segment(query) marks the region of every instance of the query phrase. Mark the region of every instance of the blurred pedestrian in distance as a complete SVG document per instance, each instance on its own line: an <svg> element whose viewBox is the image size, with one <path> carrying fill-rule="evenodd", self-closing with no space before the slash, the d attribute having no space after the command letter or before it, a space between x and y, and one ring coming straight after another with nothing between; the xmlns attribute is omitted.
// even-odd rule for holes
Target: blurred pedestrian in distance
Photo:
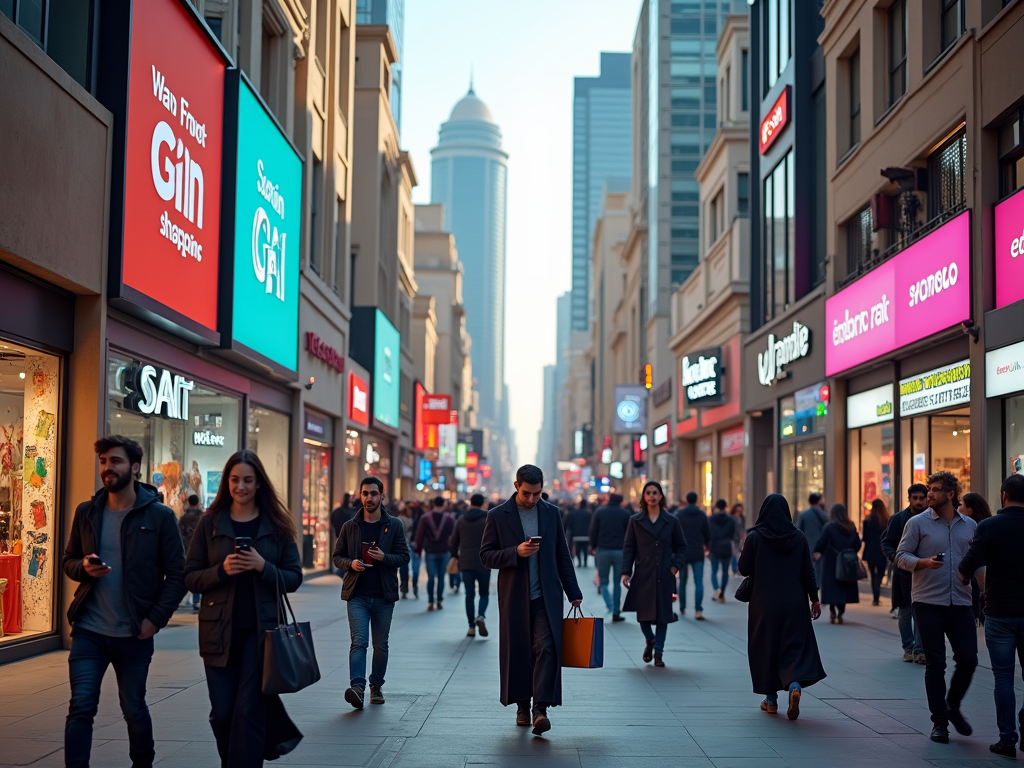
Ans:
<svg viewBox="0 0 1024 768"><path fill-rule="evenodd" d="M797 515L795 522L796 527L806 536L810 550L814 552L817 543L823 529L829 520L826 513L822 494L814 492L808 496L808 507ZM819 560L814 560L814 566L816 578L818 585L823 584L822 573L823 563Z"/></svg>
<svg viewBox="0 0 1024 768"><path fill-rule="evenodd" d="M748 532L739 563L740 575L752 578L752 585L748 610L748 659L754 692L765 696L759 707L768 714L778 712L778 690L787 690L789 697L787 714L790 719L798 718L802 689L826 678L811 622L820 616L821 611L810 551L806 537L793 525L789 505L781 495L771 494L764 501L755 524Z"/></svg>
<svg viewBox="0 0 1024 768"><path fill-rule="evenodd" d="M736 535L737 522L727 511L728 504L725 499L719 499L715 505L715 510L708 521L711 540L709 548L711 571L711 581L714 592L712 598L717 600L721 603L725 603L725 591L728 585L729 572L733 551L733 545Z"/></svg>
<svg viewBox="0 0 1024 768"><path fill-rule="evenodd" d="M200 506L200 498L195 494L190 494L187 500L187 506L178 522L179 530L183 546L183 551L187 552L193 535L204 510ZM193 592L191 599L193 611L198 613L201 601L201 595Z"/></svg>
<svg viewBox="0 0 1024 768"><path fill-rule="evenodd" d="M590 550L594 557L599 580L599 591L605 602L607 610L611 613L613 623L623 621L620 610L621 600L620 567L623 560L623 546L631 515L622 506L622 496L618 494L609 494L608 504L599 508L594 514L590 524L589 539ZM609 592L609 581L612 586Z"/></svg>
<svg viewBox="0 0 1024 768"><path fill-rule="evenodd" d="M686 544L685 565L679 572L678 595L681 615L685 615L686 605L687 565L692 573L694 582L694 603L696 620L703 620L704 572L704 559L710 545L710 529L707 515L696 504L698 497L696 493L692 491L687 494L687 505L674 514L681 524Z"/></svg>
<svg viewBox="0 0 1024 768"><path fill-rule="evenodd" d="M411 509L412 522L407 532L407 540L410 545L410 584L413 594L413 599L418 599L418 588L421 571L421 558L419 553L415 549L413 545L417 535L418 525L424 514L424 509L422 504L417 501L410 501L407 506Z"/></svg>
<svg viewBox="0 0 1024 768"><path fill-rule="evenodd" d="M443 609L444 583L447 567L450 558L448 541L454 528L454 518L446 510L446 500L438 495L433 501L431 511L423 515L417 526L414 550L421 555L425 552L424 558L427 571L427 581L428 611Z"/></svg>
<svg viewBox="0 0 1024 768"><path fill-rule="evenodd" d="M586 567L588 562L589 532L592 514L585 499L580 498L578 506L569 512L565 522L565 535L571 546L575 556L577 566Z"/></svg>
<svg viewBox="0 0 1024 768"><path fill-rule="evenodd" d="M903 661L925 664L926 660L922 649L920 635L912 609L912 575L894 566L890 586L893 607L897 610L898 627L904 652ZM927 485L916 483L908 487L908 507L890 518L881 540L881 547L889 562L895 566L896 552L908 521L928 508L927 499Z"/></svg>
<svg viewBox="0 0 1024 768"><path fill-rule="evenodd" d="M732 562L731 561L732 571L734 576L739 576L738 569L738 558L742 550L746 535L744 507L742 503L735 503L729 513L736 519L736 533L734 538Z"/></svg>
<svg viewBox="0 0 1024 768"><path fill-rule="evenodd" d="M663 655L668 623L679 620L673 609L673 588L678 574L685 564L686 541L679 521L665 510L665 498L661 485L655 481L648 481L643 488L641 496L641 511L629 519L622 553L621 582L628 590L623 607L624 612L635 612L646 642L643 657L645 664L653 660L656 667L664 667Z"/></svg>
<svg viewBox="0 0 1024 768"><path fill-rule="evenodd" d="M230 456L222 472L219 490L195 531L185 563L185 584L191 590L204 596L199 615L199 645L211 702L210 722L223 768L254 768L295 748L302 736L285 712L279 697L262 694L263 639L267 630L278 626L280 590L295 592L304 580L293 516L280 499L257 454L245 449Z"/></svg>
<svg viewBox="0 0 1024 768"><path fill-rule="evenodd" d="M458 563L465 589L465 606L469 626L467 637L473 637L478 633L483 637L487 637L488 633L485 621L486 610L489 602L490 570L484 567L480 558L480 548L487 514L483 507L485 500L482 494L474 494L467 510L456 522L450 538L450 554ZM476 594L479 588L479 609L476 605Z"/></svg>
<svg viewBox="0 0 1024 768"><path fill-rule="evenodd" d="M830 623L843 625L846 604L859 602L859 590L857 581L839 581L836 566L840 553L848 549L856 553L861 549L861 540L855 525L850 519L845 505L835 503L830 510L830 520L823 528L814 550L814 559L822 561L821 602L830 605Z"/></svg>
<svg viewBox="0 0 1024 768"><path fill-rule="evenodd" d="M413 541L413 522L412 509L410 505L403 501L399 501L393 506L398 520L402 523L407 543ZM412 557L410 555L410 561L399 567L400 591L401 599L408 599L408 595L410 583L410 570Z"/></svg>
<svg viewBox="0 0 1024 768"><path fill-rule="evenodd" d="M870 576L873 599L872 606L880 606L880 592L882 580L887 564L887 559L881 544L882 536L888 524L890 516L883 499L877 498L872 501L869 513L863 522L863 559Z"/></svg>

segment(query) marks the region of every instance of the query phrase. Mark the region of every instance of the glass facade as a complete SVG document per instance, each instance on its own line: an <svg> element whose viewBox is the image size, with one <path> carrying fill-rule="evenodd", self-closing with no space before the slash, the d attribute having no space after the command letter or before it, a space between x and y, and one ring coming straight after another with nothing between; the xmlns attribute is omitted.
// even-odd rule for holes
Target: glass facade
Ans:
<svg viewBox="0 0 1024 768"><path fill-rule="evenodd" d="M762 27L765 31L765 43L763 47L765 80L764 85L764 94L770 91L786 68L792 55L792 27L791 0L767 0L762 5L764 17L762 21Z"/></svg>
<svg viewBox="0 0 1024 768"><path fill-rule="evenodd" d="M940 471L950 471L959 478L962 494L971 491L970 424L970 408L962 408L944 413L901 420L901 446L902 478L911 478L911 482L925 482L929 474ZM1007 451L1010 450L1008 433Z"/></svg>
<svg viewBox="0 0 1024 768"><path fill-rule="evenodd" d="M286 503L289 498L289 459L291 440L290 436L291 420L289 415L258 406L252 406L249 411L247 447L259 456L278 494Z"/></svg>
<svg viewBox="0 0 1024 768"><path fill-rule="evenodd" d="M851 519L858 523L870 511L871 503L877 498L884 502L888 511L892 512L895 461L894 424L890 422L848 431L850 495L851 506L849 510Z"/></svg>
<svg viewBox="0 0 1024 768"><path fill-rule="evenodd" d="M801 508L811 492L824 493L824 462L825 442L823 437L815 437L825 433L825 425L828 403L822 400L824 385L819 384L796 391L794 395L782 398L779 402L779 488L795 510Z"/></svg>
<svg viewBox="0 0 1024 768"><path fill-rule="evenodd" d="M1008 464L1007 470L1015 474L1024 474L1024 396L1018 396L1005 400L1005 441Z"/></svg>
<svg viewBox="0 0 1024 768"><path fill-rule="evenodd" d="M304 447L302 491L303 514L302 519L302 564L306 570L323 570L330 567L331 553L330 527L332 463L332 447L309 440L304 440Z"/></svg>
<svg viewBox="0 0 1024 768"><path fill-rule="evenodd" d="M764 204L762 279L765 291L766 320L770 320L786 311L796 298L795 231L795 196L794 155L792 149L764 181L763 206Z"/></svg>
<svg viewBox="0 0 1024 768"><path fill-rule="evenodd" d="M404 58L404 14L405 0L357 0L356 24L385 24L389 26L398 56L398 61L392 66L391 73L392 79L389 100L396 125L401 131L402 87L402 69Z"/></svg>

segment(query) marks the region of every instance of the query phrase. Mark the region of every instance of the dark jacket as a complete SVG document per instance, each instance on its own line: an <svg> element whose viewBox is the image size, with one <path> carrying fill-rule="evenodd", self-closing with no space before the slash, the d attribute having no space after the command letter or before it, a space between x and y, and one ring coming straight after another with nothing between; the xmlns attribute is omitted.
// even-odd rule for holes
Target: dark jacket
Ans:
<svg viewBox="0 0 1024 768"><path fill-rule="evenodd" d="M979 568L985 567L985 615L997 618L1024 618L1024 559L1021 555L1021 544L1024 540L1024 506L1009 506L998 511L996 515L981 522L978 526L968 552L960 562L959 572L971 578Z"/></svg>
<svg viewBox="0 0 1024 768"><path fill-rule="evenodd" d="M413 549L418 553L426 552L434 554L447 552L449 547L449 540L454 528L455 521L453 516L446 512L441 513L432 511L424 514L420 519L417 525L415 541Z"/></svg>
<svg viewBox="0 0 1024 768"><path fill-rule="evenodd" d="M696 505L688 505L678 510L675 514L681 525L686 541L686 563L702 561L705 556L705 547L710 547L710 529L707 515Z"/></svg>
<svg viewBox="0 0 1024 768"><path fill-rule="evenodd" d="M622 610L628 612L636 612L638 622L672 623L679 619L673 608L673 594L676 588L676 579L670 569L680 570L685 566L686 542L679 520L666 512L661 513L656 522L652 524L646 512L641 512L629 518L624 542L621 573L630 577L630 583Z"/></svg>
<svg viewBox="0 0 1024 768"><path fill-rule="evenodd" d="M822 554L821 585L821 602L831 605L842 605L859 602L859 590L857 582L841 582L836 579L836 563L839 552L847 549L859 552L861 545L861 540L855 529L847 531L837 524L830 522L825 525L815 547L814 551Z"/></svg>
<svg viewBox="0 0 1024 768"><path fill-rule="evenodd" d="M485 570L480 558L480 548L487 515L487 511L479 508L469 508L456 522L454 529L449 541L451 555L458 560L460 570L467 571L476 571Z"/></svg>
<svg viewBox="0 0 1024 768"><path fill-rule="evenodd" d="M178 525L184 549L187 553L192 537L204 510L194 507L190 507L185 509L184 513L178 522Z"/></svg>
<svg viewBox="0 0 1024 768"><path fill-rule="evenodd" d="M588 536L593 514L588 509L578 508L574 508L568 514L565 520L565 534L568 539L583 538Z"/></svg>
<svg viewBox="0 0 1024 768"><path fill-rule="evenodd" d="M891 516L886 528L881 537L880 545L883 553L888 561L895 564L895 558L898 547L907 523L912 516L911 509L908 507ZM891 585L892 604L894 608L911 608L912 573L904 571L897 567L892 568Z"/></svg>
<svg viewBox="0 0 1024 768"><path fill-rule="evenodd" d="M591 520L589 531L589 544L592 549L599 549L622 550L631 514L620 505L609 505L598 508Z"/></svg>
<svg viewBox="0 0 1024 768"><path fill-rule="evenodd" d="M187 591L183 579L185 562L181 538L173 511L159 502L157 493L152 487L135 482L136 502L124 518L121 528L121 562L109 565L122 569L126 605L129 611L133 635L139 635L143 619L147 619L159 629L166 625ZM89 501L81 503L75 511L71 531L62 560L62 568L68 578L80 582L67 613L69 623L74 624L96 581L85 572L84 556L98 551L104 512L108 494L104 488Z"/></svg>
<svg viewBox="0 0 1024 768"><path fill-rule="evenodd" d="M497 592L499 611L500 701L505 706L530 699L537 693L537 700L555 706L561 705L561 657L563 617L563 593L571 601L582 597L567 544L558 507L542 500L538 504L538 531L543 541L537 554L542 592L559 666L552 690L534 692L532 682L533 637L530 627L530 581L528 560L518 556L516 549L526 538L514 497L488 513L480 550L480 559L485 568L498 569Z"/></svg>
<svg viewBox="0 0 1024 768"><path fill-rule="evenodd" d="M246 575L230 576L224 571L223 560L234 552L235 534L229 510L225 509L202 517L191 542L185 565L185 583L189 590L202 595L199 617L199 650L206 666L226 667L232 638L232 609L237 579ZM266 561L263 573L255 575L257 605L258 637L278 624L278 589L293 593L302 584L303 576L297 547L294 541L282 538L276 531L267 515L261 515L257 534L252 546Z"/></svg>
<svg viewBox="0 0 1024 768"><path fill-rule="evenodd" d="M737 526L736 519L726 512L716 512L708 520L711 540L710 547L710 555L715 558L722 559L731 559L733 552L733 545L736 535Z"/></svg>
<svg viewBox="0 0 1024 768"><path fill-rule="evenodd" d="M873 516L868 516L863 523L863 548L862 559L867 563L883 568L887 562L886 556L882 549L881 541L885 528L879 525Z"/></svg>
<svg viewBox="0 0 1024 768"><path fill-rule="evenodd" d="M811 552L815 551L815 547L824 527L828 522L828 517L826 513L818 507L812 506L799 513L795 521L796 528L804 534L807 539Z"/></svg>
<svg viewBox="0 0 1024 768"><path fill-rule="evenodd" d="M337 538L340 534L341 529L344 524L353 518L356 512L360 507L348 507L340 505L331 512L330 521L333 535Z"/></svg>
<svg viewBox="0 0 1024 768"><path fill-rule="evenodd" d="M399 597L398 569L410 561L410 555L404 532L404 525L399 518L391 516L381 506L381 520L383 527L377 546L385 554L382 561L373 561L373 570L379 569L386 602L397 602ZM352 519L343 525L334 550L333 559L334 566L345 571L342 588L341 599L346 601L350 599L362 573L351 569L351 561L362 558L362 532L359 524L364 520L364 511L361 507Z"/></svg>

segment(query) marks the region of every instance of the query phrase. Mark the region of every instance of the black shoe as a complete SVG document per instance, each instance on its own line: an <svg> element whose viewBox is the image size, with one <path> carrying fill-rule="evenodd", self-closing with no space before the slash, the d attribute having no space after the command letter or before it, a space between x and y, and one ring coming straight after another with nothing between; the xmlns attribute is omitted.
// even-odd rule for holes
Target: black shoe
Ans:
<svg viewBox="0 0 1024 768"><path fill-rule="evenodd" d="M345 691L344 698L354 709L363 709L364 705L364 690L362 687L352 686Z"/></svg>
<svg viewBox="0 0 1024 768"><path fill-rule="evenodd" d="M945 744L949 744L949 732L947 727L939 726L934 726L930 734L930 740L937 743Z"/></svg>
<svg viewBox="0 0 1024 768"><path fill-rule="evenodd" d="M443 608L443 600L439 599L438 600L435 606L436 610L442 610Z"/></svg>
<svg viewBox="0 0 1024 768"><path fill-rule="evenodd" d="M1014 744L1005 744L1001 742L997 742L989 746L990 752L1007 758L1016 759L1016 748Z"/></svg>
<svg viewBox="0 0 1024 768"><path fill-rule="evenodd" d="M659 651L655 651L654 656L654 667L666 667L662 657L662 653Z"/></svg>
<svg viewBox="0 0 1024 768"><path fill-rule="evenodd" d="M532 721L529 701L524 704L518 704L516 722L517 726L527 727L531 725Z"/></svg>
<svg viewBox="0 0 1024 768"><path fill-rule="evenodd" d="M948 720L959 734L966 736L971 736L974 730L964 717L959 709L955 710L949 709L947 713Z"/></svg>
<svg viewBox="0 0 1024 768"><path fill-rule="evenodd" d="M624 617L619 614L614 614L612 618L612 623L622 622L626 621L625 617Z"/></svg>
<svg viewBox="0 0 1024 768"><path fill-rule="evenodd" d="M477 618L475 622L476 626L478 632L481 637L487 637L489 633L486 626L484 617L481 616Z"/></svg>
<svg viewBox="0 0 1024 768"><path fill-rule="evenodd" d="M535 715L533 721L533 728L532 733L535 735L540 735L550 730L551 728L551 723L545 713L542 712Z"/></svg>
<svg viewBox="0 0 1024 768"><path fill-rule="evenodd" d="M645 647L642 658L645 663L649 663L652 661L654 653L654 641L647 641Z"/></svg>

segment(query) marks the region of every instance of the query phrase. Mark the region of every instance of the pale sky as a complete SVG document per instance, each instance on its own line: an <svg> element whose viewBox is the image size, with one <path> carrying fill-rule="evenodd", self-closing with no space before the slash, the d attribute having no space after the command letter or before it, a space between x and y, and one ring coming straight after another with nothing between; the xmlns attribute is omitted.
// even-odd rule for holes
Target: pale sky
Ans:
<svg viewBox="0 0 1024 768"><path fill-rule="evenodd" d="M506 255L506 380L510 390L511 426L515 430L520 463L534 462L543 406L543 367L555 361L555 308L557 296L570 288L571 237L572 107L574 76L598 76L600 51L631 51L641 0L406 0L403 75L402 146L410 151L419 183L413 194L415 203L430 202L430 149L436 146L440 124L448 119L452 107L467 92L472 68L476 94L486 103L503 133L504 149L510 153Z"/></svg>

